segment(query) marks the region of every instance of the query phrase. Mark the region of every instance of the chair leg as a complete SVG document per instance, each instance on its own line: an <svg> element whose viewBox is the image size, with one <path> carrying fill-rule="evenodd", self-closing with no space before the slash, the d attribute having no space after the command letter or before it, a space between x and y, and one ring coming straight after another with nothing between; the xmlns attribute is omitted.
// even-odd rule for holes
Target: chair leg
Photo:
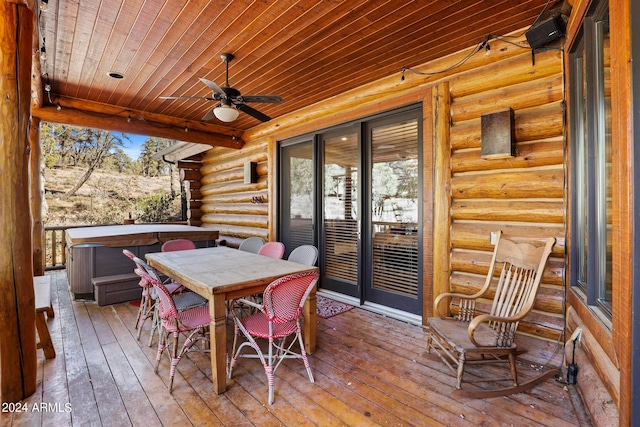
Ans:
<svg viewBox="0 0 640 427"><path fill-rule="evenodd" d="M464 366L466 359L465 360L465 355L466 354L462 353L459 355L457 373L456 385L456 389L461 389L463 375L464 373Z"/></svg>
<svg viewBox="0 0 640 427"><path fill-rule="evenodd" d="M269 351L268 358L264 366L268 381L269 392L268 401L269 405L272 405L274 400L274 369L273 365L274 363L273 350L274 340L272 336L270 336L269 341Z"/></svg>
<svg viewBox="0 0 640 427"><path fill-rule="evenodd" d="M179 333L175 332L173 334L173 341L171 355L170 378L169 391L171 394L172 390L173 384L176 368L179 362L181 357L178 355Z"/></svg>
<svg viewBox="0 0 640 427"><path fill-rule="evenodd" d="M302 338L302 336L299 332L297 335L299 344L301 351L301 355L311 383L315 382L307 356Z"/></svg>
<svg viewBox="0 0 640 427"><path fill-rule="evenodd" d="M135 322L135 329L140 329L140 322L144 308L145 301L145 297L142 297L137 314ZM137 338L139 339L139 333Z"/></svg>
<svg viewBox="0 0 640 427"><path fill-rule="evenodd" d="M161 331L156 358L156 363L154 369L154 373L158 374L159 365L161 360L162 354L164 351L166 347L167 334L164 330L162 331Z"/></svg>
<svg viewBox="0 0 640 427"><path fill-rule="evenodd" d="M514 386L518 386L518 382L516 364L515 355L512 351L512 353L509 353L509 358L511 373L513 380L513 384Z"/></svg>
<svg viewBox="0 0 640 427"><path fill-rule="evenodd" d="M235 330L231 354L231 358L228 364L227 369L227 375L229 379L231 379L233 370L234 367L238 356L236 352L238 348L237 346L238 338L239 331L237 326L235 324L234 326L234 330Z"/></svg>
<svg viewBox="0 0 640 427"><path fill-rule="evenodd" d="M140 340L141 334L144 324L149 316L150 305L150 301L148 296L143 296L141 300L140 305L137 316L135 328L138 330L136 338L138 340Z"/></svg>
<svg viewBox="0 0 640 427"><path fill-rule="evenodd" d="M269 389L268 401L269 405L272 405L274 401L274 376L273 369L271 365L265 364L264 366L268 381L268 391Z"/></svg>
<svg viewBox="0 0 640 427"><path fill-rule="evenodd" d="M157 331L159 337L161 333L161 331L158 302L154 301L153 307L149 311L148 317L152 317L152 323L149 337L148 346L152 348L154 335Z"/></svg>
<svg viewBox="0 0 640 427"><path fill-rule="evenodd" d="M429 355L431 353L432 339L433 339L432 334L431 332L428 333L427 342L426 351Z"/></svg>

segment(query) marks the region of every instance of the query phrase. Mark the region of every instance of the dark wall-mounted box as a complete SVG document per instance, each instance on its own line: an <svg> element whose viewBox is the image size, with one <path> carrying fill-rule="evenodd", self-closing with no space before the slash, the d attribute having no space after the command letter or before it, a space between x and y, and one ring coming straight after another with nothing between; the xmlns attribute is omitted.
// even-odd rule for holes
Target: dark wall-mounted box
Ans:
<svg viewBox="0 0 640 427"><path fill-rule="evenodd" d="M515 122L513 109L509 109L489 114L485 114L481 116L481 158L491 159L513 157L516 155L515 137Z"/></svg>
<svg viewBox="0 0 640 427"><path fill-rule="evenodd" d="M545 45L563 36L565 29L565 23L560 14L554 14L554 15L541 21L526 31L525 36L531 48L534 49Z"/></svg>

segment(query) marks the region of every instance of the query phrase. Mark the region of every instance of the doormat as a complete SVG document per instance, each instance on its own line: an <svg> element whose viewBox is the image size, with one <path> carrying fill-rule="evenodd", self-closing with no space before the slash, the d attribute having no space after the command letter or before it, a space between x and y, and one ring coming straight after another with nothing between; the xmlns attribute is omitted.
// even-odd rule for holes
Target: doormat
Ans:
<svg viewBox="0 0 640 427"><path fill-rule="evenodd" d="M317 295L317 315L325 319L329 318L348 311L354 308L354 306L325 297Z"/></svg>

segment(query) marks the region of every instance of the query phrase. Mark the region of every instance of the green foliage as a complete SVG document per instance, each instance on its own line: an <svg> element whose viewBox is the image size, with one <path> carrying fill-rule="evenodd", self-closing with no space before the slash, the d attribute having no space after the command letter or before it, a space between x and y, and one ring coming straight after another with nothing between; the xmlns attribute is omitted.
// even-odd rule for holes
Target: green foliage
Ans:
<svg viewBox="0 0 640 427"><path fill-rule="evenodd" d="M174 210L172 209L173 199L168 193L156 193L144 197L138 200L137 203L138 212L137 219L140 222L165 222L177 219Z"/></svg>
<svg viewBox="0 0 640 427"><path fill-rule="evenodd" d="M49 191L48 196L50 220L63 225L71 221L75 224L121 224L123 220L132 217L138 222L161 222L182 220L180 198L173 198L173 177L171 164L151 158L155 153L171 145L174 141L158 138L148 138L142 147L140 157L133 161L123 149L129 137L125 134L46 122L42 122L40 127L41 159L45 166L45 185ZM156 179L156 177L170 175L171 194L161 193L140 196L155 190L139 186L140 176L152 177L152 181L166 182L166 178ZM56 171L65 176L57 176ZM83 171L78 175L77 170Z"/></svg>
<svg viewBox="0 0 640 427"><path fill-rule="evenodd" d="M127 155L122 148L129 137L122 133L115 133L98 129L82 128L62 124L43 122L40 129L40 138L43 163L49 168L57 167L62 168L74 166L109 169L120 172L138 174L151 177L170 174L170 165L161 160L156 160L151 157L156 153L172 145L176 141L153 137L149 137L142 146L139 158L134 160Z"/></svg>
<svg viewBox="0 0 640 427"><path fill-rule="evenodd" d="M113 170L122 173L135 173L135 162L120 148L114 148L111 156L105 158L102 163L102 168L104 169Z"/></svg>
<svg viewBox="0 0 640 427"><path fill-rule="evenodd" d="M152 158L154 154L172 145L175 141L155 137L151 137L146 140L141 149L141 153L137 163L139 163L142 175L151 177L161 175L165 175L169 173L169 165L161 160L156 160Z"/></svg>
<svg viewBox="0 0 640 427"><path fill-rule="evenodd" d="M127 135L96 129L86 128L54 123L42 122L40 130L40 136L42 159L47 167L56 167L65 168L69 166L109 167L119 171L124 171L131 167L133 161L123 152L124 141L129 139Z"/></svg>

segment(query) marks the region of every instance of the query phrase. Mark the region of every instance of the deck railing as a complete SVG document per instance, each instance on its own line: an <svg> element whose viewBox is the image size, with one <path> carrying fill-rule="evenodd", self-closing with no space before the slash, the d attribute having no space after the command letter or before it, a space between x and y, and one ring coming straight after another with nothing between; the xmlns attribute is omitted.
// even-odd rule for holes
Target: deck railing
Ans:
<svg viewBox="0 0 640 427"><path fill-rule="evenodd" d="M53 270L65 268L66 260L66 229L71 228L70 226L45 226L45 252L44 256L45 262L45 270Z"/></svg>
<svg viewBox="0 0 640 427"><path fill-rule="evenodd" d="M44 227L45 233L45 248L44 252L45 267L45 271L63 269L66 267L66 230L70 228L81 227L88 227L101 225L103 224L96 224L94 225L74 225L46 226Z"/></svg>
<svg viewBox="0 0 640 427"><path fill-rule="evenodd" d="M114 224L90 224L88 225L71 225L49 226L44 226L45 234L45 247L44 249L45 271L63 269L66 267L66 230L70 228L83 227L92 227L110 225L116 225ZM168 224L182 224L186 225L187 221L173 221L164 223Z"/></svg>

